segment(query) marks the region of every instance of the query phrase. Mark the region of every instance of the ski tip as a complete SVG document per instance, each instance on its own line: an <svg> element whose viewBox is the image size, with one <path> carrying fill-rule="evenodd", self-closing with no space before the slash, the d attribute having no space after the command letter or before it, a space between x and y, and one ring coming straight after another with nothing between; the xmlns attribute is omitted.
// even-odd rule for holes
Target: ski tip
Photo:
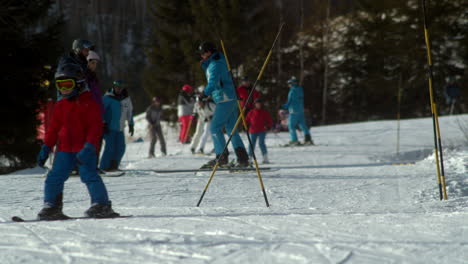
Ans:
<svg viewBox="0 0 468 264"><path fill-rule="evenodd" d="M22 218L17 216L13 216L11 219L12 221L17 222L24 222L26 221Z"/></svg>

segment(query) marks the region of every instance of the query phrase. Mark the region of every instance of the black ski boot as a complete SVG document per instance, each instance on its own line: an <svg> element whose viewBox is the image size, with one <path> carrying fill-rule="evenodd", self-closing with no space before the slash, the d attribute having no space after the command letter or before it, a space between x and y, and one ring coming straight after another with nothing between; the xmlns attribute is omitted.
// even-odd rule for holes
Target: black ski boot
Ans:
<svg viewBox="0 0 468 264"><path fill-rule="evenodd" d="M314 145L314 143L312 139L311 140L311 135L309 134L310 135L305 135L304 145Z"/></svg>
<svg viewBox="0 0 468 264"><path fill-rule="evenodd" d="M235 149L235 151L237 158L237 163L235 166L235 167L242 168L249 167L249 157L244 147L239 147Z"/></svg>
<svg viewBox="0 0 468 264"><path fill-rule="evenodd" d="M228 152L226 152L220 155L217 154L215 159L209 161L200 168L213 168L216 164L217 160L219 163L219 167L224 167L228 165L229 161L228 156Z"/></svg>
<svg viewBox="0 0 468 264"><path fill-rule="evenodd" d="M87 217L94 218L111 218L118 217L121 215L113 211L112 206L110 201L109 204L94 204L85 212L85 216Z"/></svg>
<svg viewBox="0 0 468 264"><path fill-rule="evenodd" d="M48 221L55 220L63 220L70 219L70 217L69 217L62 212L63 204L63 195L61 192L57 197L56 199L57 203L56 205L45 204L43 208L38 214L37 219L40 220L44 220Z"/></svg>
<svg viewBox="0 0 468 264"><path fill-rule="evenodd" d="M109 168L104 171L108 172L121 171L118 168L118 162L116 160L112 160L111 159Z"/></svg>

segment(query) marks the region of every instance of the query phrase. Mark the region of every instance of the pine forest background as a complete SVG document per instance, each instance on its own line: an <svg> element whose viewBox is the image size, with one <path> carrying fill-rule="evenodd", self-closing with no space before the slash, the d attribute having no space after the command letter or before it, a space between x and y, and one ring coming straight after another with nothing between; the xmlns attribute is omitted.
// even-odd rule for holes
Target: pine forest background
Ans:
<svg viewBox="0 0 468 264"><path fill-rule="evenodd" d="M285 26L258 88L262 93L274 118L280 105L286 101L288 89L285 83L292 76L299 78L304 88L306 108L310 111L314 125L396 118L399 103L402 118L431 116L427 77L427 61L423 30L421 0L393 0L389 1L355 0L138 0L131 1L87 0L32 0L18 1L0 0L0 23L4 49L2 55L2 83L6 96L2 97L1 111L6 120L2 125L0 143L0 158L9 160L9 168L33 165L39 144L35 144L35 112L40 103L55 95L54 87L44 80L51 81L58 57L71 49L72 41L77 38L87 39L95 43L102 60L98 72L104 91L109 88L113 80L122 79L127 82L136 114L145 110L153 96L161 96L165 104L174 105L180 89L186 83L196 87L206 83L199 63L198 44L207 39L219 45L220 39L224 41L237 83L244 74L255 80L281 23ZM442 115L447 113L443 92L449 76L454 76L462 89L458 112L468 112L468 17L466 0L428 0L428 23L433 55L435 100ZM168 116L175 121L174 113Z"/></svg>

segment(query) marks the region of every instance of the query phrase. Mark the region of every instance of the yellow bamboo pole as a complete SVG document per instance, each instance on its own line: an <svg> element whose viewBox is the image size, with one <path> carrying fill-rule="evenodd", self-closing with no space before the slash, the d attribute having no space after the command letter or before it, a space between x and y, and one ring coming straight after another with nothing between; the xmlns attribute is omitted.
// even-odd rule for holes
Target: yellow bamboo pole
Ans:
<svg viewBox="0 0 468 264"><path fill-rule="evenodd" d="M260 80L271 56L274 47L281 33L284 23L282 23L278 31L273 43L261 69L260 72L246 101L248 102L252 96L254 90L257 84ZM212 172L208 181L197 204L197 208L200 205L202 200L214 176L219 165L219 158L213 168ZM235 131L236 131L239 124L242 119L242 115L244 115L245 111L245 105L244 105L237 120L228 140L227 141L224 147L223 153L226 151L227 147L230 142ZM267 208L269 205L264 186L263 182L261 178L259 178L261 187L266 202ZM255 166L258 167L258 164Z"/></svg>
<svg viewBox="0 0 468 264"><path fill-rule="evenodd" d="M426 6L425 0L422 0L423 12L424 20L424 35L426 47L427 55L427 61L429 73L429 77L428 82L430 98L431 110L433 123L434 145L434 150L437 166L436 164L437 178L439 187L440 201L447 195L443 195L442 180L441 174L444 175L443 168L443 160L442 155L441 144L440 136L439 131L437 128L438 124L438 118L436 114L436 109L434 97L433 92L433 71L431 53L431 48L428 29L427 25ZM439 150L441 157L439 164ZM440 172L442 168L442 173Z"/></svg>

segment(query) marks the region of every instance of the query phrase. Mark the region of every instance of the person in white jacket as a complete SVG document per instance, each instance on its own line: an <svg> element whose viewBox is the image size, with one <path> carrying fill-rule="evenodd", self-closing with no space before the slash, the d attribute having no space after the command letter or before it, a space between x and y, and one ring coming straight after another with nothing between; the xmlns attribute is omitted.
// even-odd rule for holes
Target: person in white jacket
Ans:
<svg viewBox="0 0 468 264"><path fill-rule="evenodd" d="M193 116L196 116L198 119L196 126L196 130L192 140L190 148L193 154L203 154L205 145L208 137L211 135L210 131L210 127L211 121L215 107L216 107L215 103L211 99L205 98L196 97L197 102L194 107Z"/></svg>

